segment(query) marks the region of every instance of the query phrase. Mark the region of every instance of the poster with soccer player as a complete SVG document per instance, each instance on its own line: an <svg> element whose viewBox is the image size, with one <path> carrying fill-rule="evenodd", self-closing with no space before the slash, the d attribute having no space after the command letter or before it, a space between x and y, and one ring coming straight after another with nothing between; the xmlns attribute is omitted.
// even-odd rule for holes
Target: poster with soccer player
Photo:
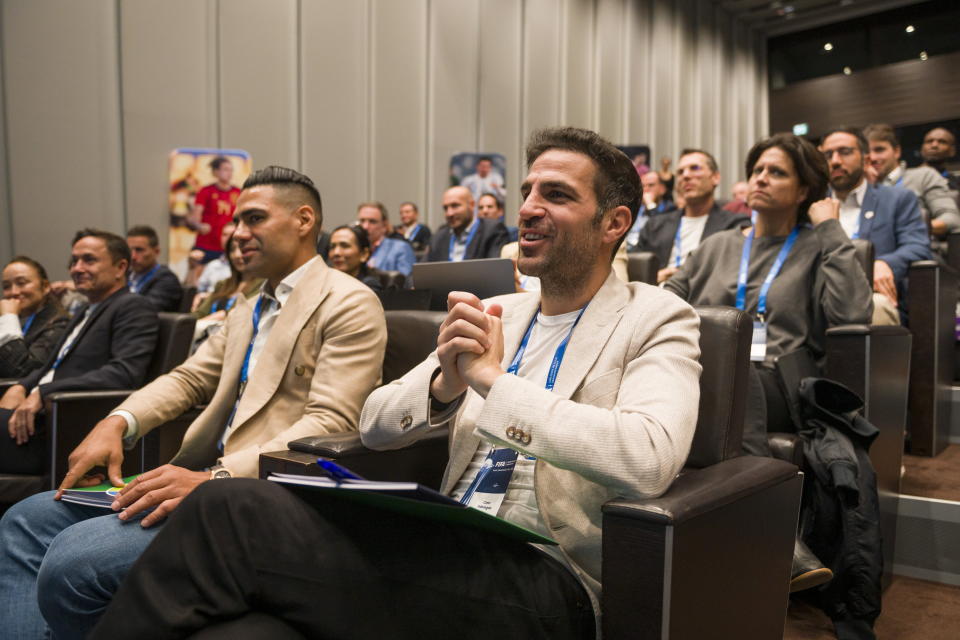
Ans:
<svg viewBox="0 0 960 640"><path fill-rule="evenodd" d="M465 152L452 155L449 166L451 186L463 186L469 189L473 196L475 212L482 217L493 217L493 211L499 208L498 216L502 217L506 194L505 176L506 172L506 157L501 153L477 153Z"/></svg>
<svg viewBox="0 0 960 640"><path fill-rule="evenodd" d="M170 220L168 265L178 275L185 286L193 286L204 264L218 257L223 251L221 240L222 229L232 218L240 187L252 171L250 153L237 149L179 148L170 152L169 167L169 204Z"/></svg>

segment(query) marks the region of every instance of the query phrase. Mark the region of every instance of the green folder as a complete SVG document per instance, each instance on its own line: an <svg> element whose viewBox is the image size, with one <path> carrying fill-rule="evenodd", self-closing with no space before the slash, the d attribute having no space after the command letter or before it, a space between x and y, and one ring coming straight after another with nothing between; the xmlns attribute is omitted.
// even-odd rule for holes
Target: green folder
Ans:
<svg viewBox="0 0 960 640"><path fill-rule="evenodd" d="M286 485L318 492L338 499L342 499L415 517L454 525L471 527L518 541L550 545L558 545L555 540L516 524L462 504L429 488L415 483L366 481L358 482L338 482L323 477L273 473L267 479Z"/></svg>
<svg viewBox="0 0 960 640"><path fill-rule="evenodd" d="M110 508L117 494L122 487L117 487L110 483L102 483L94 486L79 488L73 488L65 490L62 499L63 501L90 506L105 508ZM124 486L140 474L136 474L123 478Z"/></svg>

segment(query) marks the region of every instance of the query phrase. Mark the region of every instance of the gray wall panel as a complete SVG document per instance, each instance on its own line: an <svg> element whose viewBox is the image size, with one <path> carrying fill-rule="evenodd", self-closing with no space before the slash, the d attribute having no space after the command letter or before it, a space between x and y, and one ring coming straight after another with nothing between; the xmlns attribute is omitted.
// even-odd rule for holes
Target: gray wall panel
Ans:
<svg viewBox="0 0 960 640"><path fill-rule="evenodd" d="M591 128L595 126L594 117L596 106L595 76L596 68L595 60L596 10L595 3L589 0L565 0L560 16L564 37L560 40L559 45L562 55L563 70L559 77L561 89L559 122L573 126Z"/></svg>
<svg viewBox="0 0 960 640"><path fill-rule="evenodd" d="M597 5L595 29L597 34L603 34L595 40L596 53L594 60L595 67L594 74L596 88L593 95L596 102L593 128L605 137L618 144L626 142L623 132L623 112L625 107L623 79L624 75L623 67L628 63L624 55L625 46L624 39L625 3L621 0L605 0Z"/></svg>
<svg viewBox="0 0 960 640"><path fill-rule="evenodd" d="M217 147L219 123L215 1L211 0L167 0L160 2L145 0L120 0L121 66L124 153L128 217L130 225L141 223L155 225L164 241L168 220L168 158L170 150L180 147Z"/></svg>
<svg viewBox="0 0 960 640"><path fill-rule="evenodd" d="M372 197L382 201L387 207L394 225L399 223L398 211L400 203L407 200L415 201L422 212L425 198L426 137L427 23L427 0L400 3L390 0L375 0L372 6L373 34L371 41L373 60L371 88L373 116L371 136L372 172Z"/></svg>
<svg viewBox="0 0 960 640"><path fill-rule="evenodd" d="M13 223L9 198L7 162L9 150L7 145L6 124L6 118L1 106L5 103L4 94L4 74L3 67L5 62L2 47L0 45L0 265L6 264L13 256ZM0 12L0 33L2 33L3 12Z"/></svg>
<svg viewBox="0 0 960 640"><path fill-rule="evenodd" d="M222 147L244 149L251 153L255 169L272 163L299 169L298 74L298 40L290 34L297 34L297 0L274 0L268 4L260 0L230 0L219 4L219 38L220 138Z"/></svg>
<svg viewBox="0 0 960 640"><path fill-rule="evenodd" d="M301 10L301 60L303 168L319 187L324 200L325 227L329 228L355 220L356 204L371 197L369 177L369 141L370 123L368 82L369 78L369 2L348 0L303 0Z"/></svg>
<svg viewBox="0 0 960 640"><path fill-rule="evenodd" d="M79 3L66 0L15 0L3 2L3 41L5 65L7 132L11 200L14 219L14 251L29 254L44 263L53 278L65 277L69 242L79 226L96 226L117 232L124 228L117 67L117 31L114 1L101 0Z"/></svg>

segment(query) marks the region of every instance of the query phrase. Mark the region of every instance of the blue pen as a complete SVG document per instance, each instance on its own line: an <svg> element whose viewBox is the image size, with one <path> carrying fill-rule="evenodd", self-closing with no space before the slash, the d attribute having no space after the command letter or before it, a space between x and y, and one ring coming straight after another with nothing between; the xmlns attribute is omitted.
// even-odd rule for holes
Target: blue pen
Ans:
<svg viewBox="0 0 960 640"><path fill-rule="evenodd" d="M330 460L318 457L317 464L335 479L339 481L348 479L357 480L363 480L365 479Z"/></svg>

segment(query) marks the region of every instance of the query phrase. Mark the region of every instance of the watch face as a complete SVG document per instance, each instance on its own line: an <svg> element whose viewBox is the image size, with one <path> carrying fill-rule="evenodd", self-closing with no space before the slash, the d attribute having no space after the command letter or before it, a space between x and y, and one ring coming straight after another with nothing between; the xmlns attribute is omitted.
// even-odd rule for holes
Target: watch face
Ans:
<svg viewBox="0 0 960 640"><path fill-rule="evenodd" d="M231 475L229 471L225 470L220 470L215 473L214 478L215 479L220 479L231 478Z"/></svg>

